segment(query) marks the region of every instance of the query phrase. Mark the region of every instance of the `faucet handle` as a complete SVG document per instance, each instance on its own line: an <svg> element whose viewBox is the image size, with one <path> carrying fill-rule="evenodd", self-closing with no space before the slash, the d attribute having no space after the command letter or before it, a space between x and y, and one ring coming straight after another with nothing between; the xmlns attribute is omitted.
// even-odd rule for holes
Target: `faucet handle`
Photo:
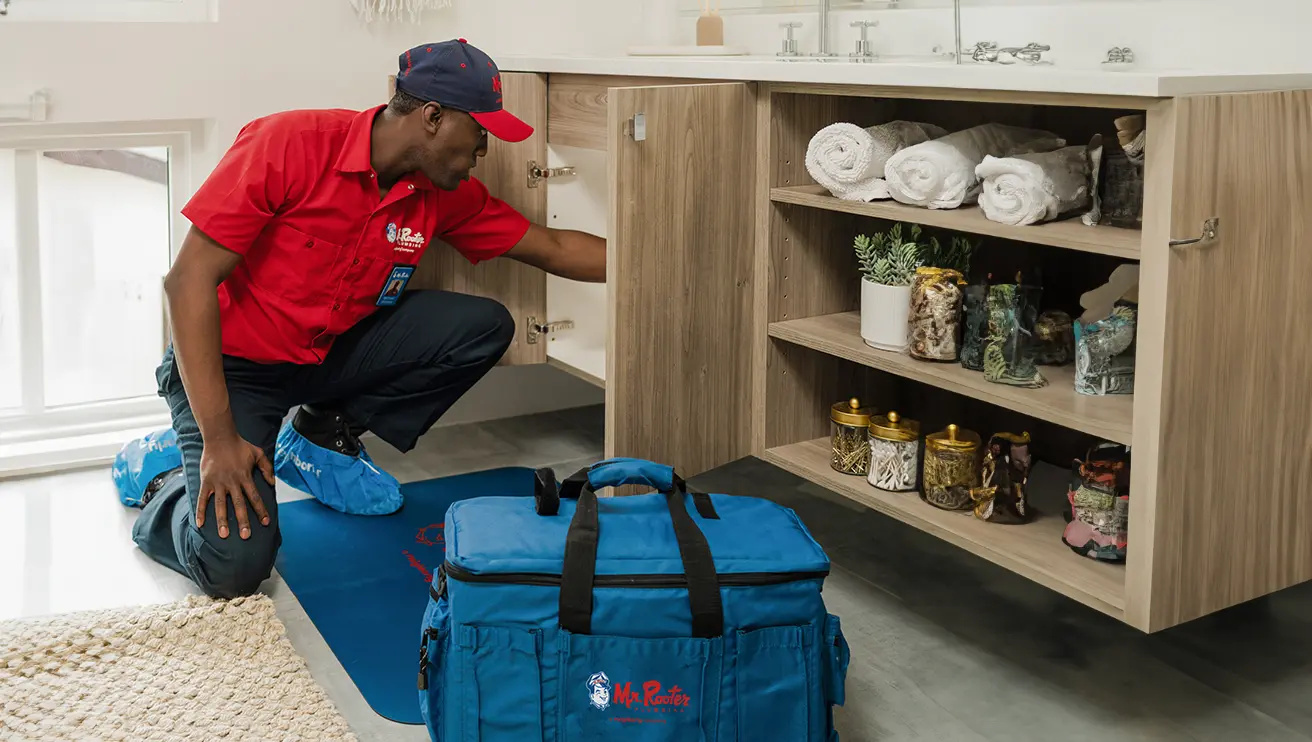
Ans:
<svg viewBox="0 0 1312 742"><path fill-rule="evenodd" d="M860 37L856 43L856 50L849 55L851 57L855 59L871 59L875 57L872 44L868 38L868 29L879 25L879 21L869 21L863 20L850 23L851 28L860 28Z"/></svg>
<svg viewBox="0 0 1312 742"><path fill-rule="evenodd" d="M781 57L795 57L799 56L797 41L794 36L794 29L799 28L803 25L800 21L793 21L780 24L780 28L786 29L786 37L782 43L782 50L776 54Z"/></svg>

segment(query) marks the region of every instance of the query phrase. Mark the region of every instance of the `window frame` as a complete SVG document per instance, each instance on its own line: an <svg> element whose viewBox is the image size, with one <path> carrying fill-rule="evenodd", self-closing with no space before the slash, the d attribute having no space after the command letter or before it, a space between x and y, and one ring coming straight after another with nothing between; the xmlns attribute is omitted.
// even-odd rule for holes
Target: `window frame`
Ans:
<svg viewBox="0 0 1312 742"><path fill-rule="evenodd" d="M8 13L0 16L0 24L12 22L212 22L217 20L217 0L9 0ZM4 5L7 0L0 0L0 5Z"/></svg>
<svg viewBox="0 0 1312 742"><path fill-rule="evenodd" d="M169 262L173 261L190 226L179 210L191 193L193 154L203 145L205 125L202 121L160 121L101 124L28 125L0 126L0 149L15 150L17 253L22 405L17 411L0 412L0 477L22 470L39 460L44 470L107 460L123 442L67 450L63 456L51 453L75 438L168 425L168 406L155 395L61 406L45 406L43 317L41 289L40 222L37 198L37 159L41 151L65 149L119 149L131 147L169 147ZM164 328L164 349L170 341L165 306L161 306L161 322ZM51 450L31 453L33 446L47 442Z"/></svg>

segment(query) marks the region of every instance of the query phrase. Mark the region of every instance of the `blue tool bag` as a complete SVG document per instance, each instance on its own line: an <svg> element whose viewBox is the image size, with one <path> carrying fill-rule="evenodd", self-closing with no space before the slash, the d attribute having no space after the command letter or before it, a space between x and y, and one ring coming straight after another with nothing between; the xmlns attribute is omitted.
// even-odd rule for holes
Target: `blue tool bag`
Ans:
<svg viewBox="0 0 1312 742"><path fill-rule="evenodd" d="M827 613L820 592L830 567L827 556L792 510L763 499L691 492L670 467L633 459L611 459L579 472L559 484L549 468L537 471L535 497L485 497L455 502L446 513L446 560L435 576L422 626L418 682L423 717L432 738L441 742L576 742L584 740L624 740L630 742L829 742L839 739L832 722L832 705L842 705L849 654L837 617ZM627 484L648 484L659 493L598 499L596 489Z"/></svg>

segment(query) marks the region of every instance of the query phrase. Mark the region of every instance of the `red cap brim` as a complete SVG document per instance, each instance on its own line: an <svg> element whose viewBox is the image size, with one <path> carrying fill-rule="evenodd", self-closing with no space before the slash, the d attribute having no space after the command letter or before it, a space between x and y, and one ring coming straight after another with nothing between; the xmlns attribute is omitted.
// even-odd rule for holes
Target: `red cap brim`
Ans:
<svg viewBox="0 0 1312 742"><path fill-rule="evenodd" d="M470 115L494 137L509 142L522 142L531 136L534 132L534 128L504 109L499 111L483 113L471 113Z"/></svg>

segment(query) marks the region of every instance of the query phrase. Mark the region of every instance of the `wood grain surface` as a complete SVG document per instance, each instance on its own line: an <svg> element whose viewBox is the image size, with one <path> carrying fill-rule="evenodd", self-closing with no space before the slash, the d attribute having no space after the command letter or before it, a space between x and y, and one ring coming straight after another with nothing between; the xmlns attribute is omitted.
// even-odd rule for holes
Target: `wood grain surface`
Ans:
<svg viewBox="0 0 1312 742"><path fill-rule="evenodd" d="M457 251L444 243L434 242L427 250L410 284L410 289L435 288L494 298L507 307L518 326L513 342L500 363L507 365L546 363L546 342L527 344L527 322L530 315L542 320L546 315L546 287L545 272L508 258L500 258L473 265ZM504 106L536 129L535 133L522 143L512 143L490 138L488 153L472 174L486 185L491 194L505 201L535 224L547 225L546 187L527 188L527 163L531 160L546 163L546 77L537 73L502 73Z"/></svg>
<svg viewBox="0 0 1312 742"><path fill-rule="evenodd" d="M605 151L608 147L607 118L607 94L609 88L666 85L684 81L671 78L656 78L601 75L553 74L549 77L547 139L549 143Z"/></svg>
<svg viewBox="0 0 1312 742"><path fill-rule="evenodd" d="M951 543L1111 616L1121 618L1124 605L1124 569L1120 566L1101 563L1074 554L1060 539L1065 522L1057 512L1042 513L1032 523L1016 526L1004 526L981 521L968 512L950 512L933 507L922 501L916 493L893 493L871 487L864 477L840 474L829 466L831 446L828 437L767 449L765 460L841 495Z"/></svg>
<svg viewBox="0 0 1312 742"><path fill-rule="evenodd" d="M744 83L612 89L609 99L610 209L608 280L610 307L607 370L607 455L641 457L670 464L687 477L750 454L752 330L762 320L754 317L754 277L755 90ZM640 112L646 116L646 140L636 142L624 125Z"/></svg>
<svg viewBox="0 0 1312 742"><path fill-rule="evenodd" d="M778 92L862 98L933 100L960 102L1122 109L1143 109L1160 99L1149 97L1077 94L1030 91L974 90L951 88L929 88L869 85L794 83L775 83L771 86Z"/></svg>
<svg viewBox="0 0 1312 742"><path fill-rule="evenodd" d="M1170 251L1162 419L1153 537L1151 626L1167 627L1312 578L1312 352L1307 321L1312 314L1312 295L1307 286L1312 267L1312 90L1183 98L1177 101L1172 222L1176 238L1197 236L1206 217L1220 218L1219 236L1214 242Z"/></svg>
<svg viewBox="0 0 1312 742"><path fill-rule="evenodd" d="M1130 395L1089 396L1077 394L1074 388L1074 366L1039 368L1049 382L1048 386L1037 389L1022 388L986 381L982 373L968 370L955 363L938 363L915 360L906 354L875 350L861 340L859 311L771 323L769 330L771 336L856 363L994 404L1042 420L1052 422L1110 440L1125 443L1131 442L1133 399Z"/></svg>
<svg viewBox="0 0 1312 742"><path fill-rule="evenodd" d="M1143 234L1136 339L1133 451L1127 563L1126 622L1144 631L1150 631L1157 508L1156 499L1162 435L1163 368L1168 302L1168 281L1171 259L1168 243L1172 236L1172 194L1176 152L1176 100L1161 101L1147 111Z"/></svg>
<svg viewBox="0 0 1312 742"><path fill-rule="evenodd" d="M893 201L859 202L836 198L819 185L772 188L770 197L773 201L862 216L950 229L962 233L982 235L1023 242L1064 248L1137 260L1140 256L1141 232L1137 230L1105 226L1090 227L1082 223L1078 218L1026 226L1012 226L989 220L978 207L970 206L948 210L925 209Z"/></svg>

